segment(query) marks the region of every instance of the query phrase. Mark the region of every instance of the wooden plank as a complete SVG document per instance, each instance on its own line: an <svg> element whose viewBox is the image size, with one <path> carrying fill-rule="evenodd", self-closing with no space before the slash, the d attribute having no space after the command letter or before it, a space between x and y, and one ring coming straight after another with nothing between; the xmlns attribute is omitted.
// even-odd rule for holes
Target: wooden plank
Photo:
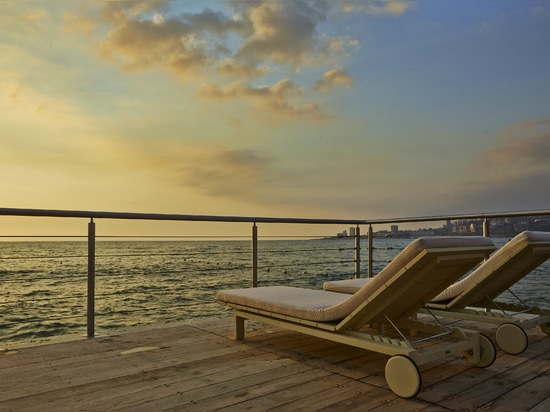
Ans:
<svg viewBox="0 0 550 412"><path fill-rule="evenodd" d="M476 386L466 388L468 394L467 399L464 395L464 390L442 400L437 404L453 409L467 408L474 409L482 405L488 404L516 388L523 382L528 382L550 369L550 352L539 352L539 354L530 358L523 358L524 362L518 362L515 367L511 368L503 362L495 367L485 371L490 373L485 375L484 378L475 385L476 379L471 383ZM519 356L514 359L520 359L523 357ZM474 399L475 403L469 400ZM534 354L533 349L530 354ZM482 376L480 372L478 376Z"/></svg>
<svg viewBox="0 0 550 412"><path fill-rule="evenodd" d="M495 363L488 368L476 368L469 364L463 359L460 358L450 363L450 368L447 369L445 364L441 364L434 369L429 369L423 374L424 384L423 389L417 397L426 401L439 404L451 397L460 399L464 391L468 392L477 388L484 387L486 381L492 379L500 373L517 367L526 361L526 360L538 355L548 345L549 341L541 341L529 346L522 355L518 356L500 353ZM457 370L456 366L465 368L461 371Z"/></svg>
<svg viewBox="0 0 550 412"><path fill-rule="evenodd" d="M224 369L215 374L190 373L174 375L169 379L164 379L160 382L137 389L130 385L126 385L124 391L111 391L107 389L101 393L102 397L89 401L91 408L103 410L123 410L128 409L133 411L146 410L161 410L171 408L182 404L187 405L195 403L207 394L220 393L226 393L236 390L235 379L248 379L252 381L261 380L258 376L258 362L239 367L238 361L226 363ZM297 365L286 359L279 359L263 363L263 373L268 380L280 374L291 373L303 373L304 369L301 365Z"/></svg>
<svg viewBox="0 0 550 412"><path fill-rule="evenodd" d="M128 408L135 412L157 410L176 410L180 409L188 410L196 406L198 410L205 410L200 404L213 396L222 396L228 400L236 396L239 400L243 398L242 391L246 392L258 385L265 385L270 387L275 380L288 380L293 374L303 381L329 375L327 372L313 369L295 362L282 365L280 362L272 364L257 364L245 371L229 371L211 376L206 385L194 379L181 385L176 385L161 391L150 391L146 394L147 398L132 399L132 404L127 400L123 407ZM122 409L116 407L110 410Z"/></svg>
<svg viewBox="0 0 550 412"><path fill-rule="evenodd" d="M238 345L229 346L227 340L206 339L210 337L201 332L192 336L180 337L178 341L171 342L172 346L168 346L159 350L122 356L120 353L130 348L134 348L139 344L132 339L120 338L94 342L85 342L85 346L78 342L63 344L57 352L66 354L66 358L58 359L48 362L39 357L34 365L23 362L21 367L14 366L2 370L3 380L3 389L0 394L0 399L6 399L10 397L16 397L23 388L31 388L36 392L53 390L63 382L69 382L73 385L83 384L114 377L133 374L138 369L142 371L152 368L170 367L183 360L187 362L215 357L221 354L241 352L245 347ZM99 347L102 349L90 352L90 347ZM50 354L52 347L45 347ZM20 356L24 356L25 352L21 350Z"/></svg>
<svg viewBox="0 0 550 412"><path fill-rule="evenodd" d="M119 337L123 335L114 335L92 339L80 339L54 344L49 344L40 346L18 347L7 352L7 354L0 356L0 363L3 368L14 366L20 367L25 364L37 364L41 362L50 362L61 359L71 358L71 350L81 351L85 350L88 354L92 355L101 352L107 352L115 349L107 343L129 346L136 340L136 346L167 344L172 341L184 339L192 339L204 331L188 326L180 326L172 328L167 328L161 332L156 328L125 334L123 340ZM25 357L14 357L20 352L25 350Z"/></svg>
<svg viewBox="0 0 550 412"><path fill-rule="evenodd" d="M293 410L297 411L304 410L318 410L329 407L348 398L364 393L368 390L367 385L361 382L345 380L340 384L334 376L331 376L330 379L326 379L322 382L316 382L315 391L307 396L301 396L294 400L290 400L285 403L274 404L270 410L277 411L284 411ZM364 403L363 406L364 410L370 406ZM278 398L276 396L272 401L277 402ZM303 389L300 387L298 390Z"/></svg>
<svg viewBox="0 0 550 412"><path fill-rule="evenodd" d="M364 392L339 401L320 409L322 412L338 412L342 411L351 412L361 412L371 410L410 411L415 411L424 410L431 405L416 399L403 399L398 397L390 391L380 388L372 387ZM440 412L442 409L438 409Z"/></svg>
<svg viewBox="0 0 550 412"><path fill-rule="evenodd" d="M94 404L101 402L110 402L114 399L130 396L137 397L136 393L150 391L166 385L170 386L176 383L192 380L196 383L200 380L208 380L210 375L215 375L229 371L234 374L240 373L242 368L251 367L257 367L259 362L273 362L280 359L268 353L251 356L248 351L240 351L204 359L197 359L179 363L173 366L153 369L148 371L136 370L134 374L118 376L113 372L111 377L107 376L100 380L78 384L68 383L46 392L35 392L33 396L16 399L6 403L19 409L29 407L36 403L56 405L54 410L72 410L75 401L79 405ZM283 363L290 363L290 361L282 359Z"/></svg>
<svg viewBox="0 0 550 412"><path fill-rule="evenodd" d="M546 412L550 410L550 397L548 397L542 401L535 406L530 409L530 412Z"/></svg>
<svg viewBox="0 0 550 412"><path fill-rule="evenodd" d="M218 386L210 388L205 388L199 393L192 394L196 400L191 404L182 404L175 408L171 408L170 411L181 411L194 410L198 411L213 410L244 410L250 407L266 410L270 407L270 401L275 397L275 405L281 404L283 396L294 398L304 396L304 392L311 386L319 387L319 383L327 379L333 380L335 377L324 371L313 369L306 371L298 371L294 373L282 369L277 375L270 374L264 381L263 374L261 374L233 381L231 391L227 388Z"/></svg>
<svg viewBox="0 0 550 412"><path fill-rule="evenodd" d="M533 379L517 387L501 396L497 399L484 405L482 409L494 411L527 410L532 411L545 400L550 397L550 376L547 371L545 374L539 375ZM547 407L546 411L550 409Z"/></svg>
<svg viewBox="0 0 550 412"><path fill-rule="evenodd" d="M492 409L503 410L531 408L535 411L548 410L550 405L550 338L536 330L529 331L530 345L524 353L516 357L500 352L495 364L486 369L473 368L460 356L422 366L423 387L415 399L401 399L390 391L385 381L384 370L387 356L265 325L259 322L247 322L247 340L236 342L229 338L232 334L232 319L220 319L164 328L146 329L93 339L17 348L11 353L0 350L0 411L24 410L29 411L118 410L122 411L147 410L264 410L268 408L302 410L365 410L385 407L394 410Z"/></svg>
<svg viewBox="0 0 550 412"><path fill-rule="evenodd" d="M193 337L188 339L183 339L181 345L176 345L145 352L126 355L119 355L123 351L135 347L133 340L130 345L124 345L119 342L110 343L105 346L107 350L90 354L86 353L76 356L70 344L68 348L69 357L49 362L40 362L36 364L27 364L21 367L14 367L3 370L3 374L11 377L3 383L3 390L0 394L0 400L17 395L24 382L26 387L34 387L34 391L44 391L51 390L60 381L66 381L76 385L91 382L115 375L122 376L134 373L136 369L143 370L149 370L153 367L166 367L173 366L179 358L189 361L195 359L205 359L227 353L234 353L244 348L236 346L229 346L225 343L219 343Z"/></svg>

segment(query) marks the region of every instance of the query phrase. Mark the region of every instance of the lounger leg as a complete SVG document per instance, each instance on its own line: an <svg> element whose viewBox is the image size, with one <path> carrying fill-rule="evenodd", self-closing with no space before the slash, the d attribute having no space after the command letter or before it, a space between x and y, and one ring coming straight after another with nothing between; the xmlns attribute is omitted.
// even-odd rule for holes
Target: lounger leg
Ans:
<svg viewBox="0 0 550 412"><path fill-rule="evenodd" d="M243 340L245 336L245 318L235 315L234 319L235 325L235 340Z"/></svg>
<svg viewBox="0 0 550 412"><path fill-rule="evenodd" d="M412 337L416 337L417 335L417 330L413 329L411 329L410 332L410 336ZM416 312L415 314L411 316L411 319L415 321L418 320L418 316Z"/></svg>

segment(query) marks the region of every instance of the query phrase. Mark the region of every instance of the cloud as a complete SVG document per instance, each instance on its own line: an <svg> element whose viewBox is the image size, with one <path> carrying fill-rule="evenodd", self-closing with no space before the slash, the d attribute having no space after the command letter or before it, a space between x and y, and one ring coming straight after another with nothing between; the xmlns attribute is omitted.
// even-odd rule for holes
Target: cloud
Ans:
<svg viewBox="0 0 550 412"><path fill-rule="evenodd" d="M299 86L287 78L269 86L252 86L240 83L234 83L224 87L210 84L202 86L201 91L202 96L214 99L224 99L246 97L254 100L257 104L268 108L272 111L282 115L291 116L304 116L313 117L319 120L327 119L330 115L324 114L318 104L310 102L303 103L299 98L306 92Z"/></svg>
<svg viewBox="0 0 550 412"><path fill-rule="evenodd" d="M515 176L526 176L544 173L550 173L550 162L547 161L550 157L550 119L546 119L515 124L503 130L497 146L487 151L483 156L481 161L478 165L479 170L494 176L498 179L506 179Z"/></svg>
<svg viewBox="0 0 550 412"><path fill-rule="evenodd" d="M83 33L88 36L92 35L94 28L94 24L90 19L83 16L79 16L66 12L63 15L64 25L64 29L69 32L79 32Z"/></svg>
<svg viewBox="0 0 550 412"><path fill-rule="evenodd" d="M324 73L323 77L319 80L317 82L315 86L315 90L324 92L328 92L335 88L340 87L351 87L353 84L353 80L347 73L347 72L339 68L335 68L337 69L332 69Z"/></svg>
<svg viewBox="0 0 550 412"><path fill-rule="evenodd" d="M236 54L237 58L252 61L260 61L267 60L276 64L286 64L290 62L298 68L311 59L318 43L318 24L326 19L325 10L315 8L312 3L304 1L281 1L279 2L265 2L256 7L250 9L247 17L252 27L252 34L246 38Z"/></svg>
<svg viewBox="0 0 550 412"><path fill-rule="evenodd" d="M443 191L439 193L441 212L447 213L450 210L460 212L503 211L541 209L545 209L550 201L550 193L547 189L550 178L550 164L548 160L550 156L550 119L545 119L515 124L502 130L499 138L496 142L495 146L482 153L478 161L466 167L460 183L449 183Z"/></svg>
<svg viewBox="0 0 550 412"><path fill-rule="evenodd" d="M24 25L30 27L42 24L45 21L50 17L50 13L44 9L40 8L35 8L29 7L24 10L10 10L12 4L0 4L0 22L7 25L8 24Z"/></svg>
<svg viewBox="0 0 550 412"><path fill-rule="evenodd" d="M66 96L55 96L41 91L25 81L21 74L6 71L0 78L0 122L3 126L3 132L0 137L0 141L3 149L0 153L0 162L1 166L14 165L18 167L26 167L30 175L35 172L42 179L51 170L65 170L69 174L93 172L97 175L123 171L128 166L133 166L134 159L141 156L133 140L131 145L111 130L107 131L101 124L101 119L92 117L75 104Z"/></svg>
<svg viewBox="0 0 550 412"><path fill-rule="evenodd" d="M261 77L272 72L268 65L262 66L246 64L243 64L237 61L233 58L228 58L217 63L217 70L225 76L236 78L251 78Z"/></svg>
<svg viewBox="0 0 550 412"><path fill-rule="evenodd" d="M273 160L249 149L236 149L211 148L207 151L194 152L192 157L186 157L180 169L183 176L183 182L186 187L191 187L200 192L207 195L220 198L254 198L257 193L269 186L273 176L272 167Z"/></svg>
<svg viewBox="0 0 550 412"><path fill-rule="evenodd" d="M264 67L268 63L287 65L291 63L299 67L306 62L310 62L318 44L318 24L325 19L324 8L313 7L323 3L304 1L259 2L246 3L246 7L235 3L239 15L231 15L227 12L215 11L208 8L196 13L180 13L168 10L168 2L108 2L99 19L90 19L97 27L107 31L97 46L102 57L120 63L125 70L141 70L161 66L185 75L197 68L214 70L218 67L227 71L228 64L219 64L225 60L231 62L231 67ZM69 27L82 27L88 32L89 27L82 16L66 15L65 19ZM239 40L238 44L232 43L236 35Z"/></svg>
<svg viewBox="0 0 550 412"><path fill-rule="evenodd" d="M346 0L339 3L342 10L349 13L354 12L362 12L368 14L384 14L401 15L415 5L415 2L407 0L375 0L371 1L357 0Z"/></svg>
<svg viewBox="0 0 550 412"><path fill-rule="evenodd" d="M396 171L400 170L400 164L392 165L392 173L388 170L381 181L367 181L361 186L369 188L368 195L363 197L360 193L356 198L347 200L345 207L359 211L362 202L365 209L380 216L397 215L420 216L459 213L471 213L545 209L550 202L549 180L550 182L550 118L514 124L502 130L492 146L480 152L480 148L472 145L470 152L474 157L469 160L465 157L461 168L455 168L444 154L432 153L431 157L446 159L445 164L439 164L429 170L425 170L419 165L402 177ZM403 199L406 199L406 210L403 212ZM433 162L431 158L421 163ZM380 179L379 173L372 174Z"/></svg>
<svg viewBox="0 0 550 412"><path fill-rule="evenodd" d="M2 108L2 115L8 117L11 121L6 125L17 122L28 123L36 120L42 122L43 127L54 127L62 122L66 122L75 125L79 116L78 111L68 102L60 98L54 98L35 89L29 84L25 82L23 77L19 74L5 70L2 77L0 77L0 108Z"/></svg>
<svg viewBox="0 0 550 412"><path fill-rule="evenodd" d="M489 182L473 182L455 187L455 191L450 191L444 202L439 203L440 210L435 213L448 213L449 210L461 213L480 212L518 211L523 210L547 209L550 199L550 193L547 189L549 176L545 174L534 174L527 176L516 176L503 180L496 180Z"/></svg>
<svg viewBox="0 0 550 412"><path fill-rule="evenodd" d="M156 14L147 19L138 18L134 19L118 10L110 15L117 17L107 17L114 26L98 45L100 55L104 58L119 63L124 70L144 70L160 66L184 75L193 75L208 68L211 62L226 51L209 41L209 35L216 36L222 36L231 31L239 29L240 24L231 19L206 8L202 13L194 14L183 14L176 17L164 17L160 14Z"/></svg>
<svg viewBox="0 0 550 412"><path fill-rule="evenodd" d="M225 100L232 98L248 99L255 105L260 95L265 97L262 108L278 115L307 117L315 119L326 118L313 95L301 102L296 99L297 94L305 95L311 87L297 84L307 77L297 77L305 70L324 70L326 74L316 87L328 93L336 86L351 86L351 80L344 71L328 68L358 49L358 41L343 35L335 35L323 32L323 25L336 8L331 3L320 0L296 0L240 2L224 2L219 10L205 8L201 11L185 12L180 10L182 3L157 0L130 2L105 2L101 13L82 15L64 14L65 30L80 31L93 39L97 53L103 59L116 64L126 72L135 72L158 69L169 71L194 84L199 80L204 84L216 84L221 93L200 93L203 97L224 96ZM276 93L286 81L296 86L294 92ZM251 84L251 80L261 83L266 87Z"/></svg>

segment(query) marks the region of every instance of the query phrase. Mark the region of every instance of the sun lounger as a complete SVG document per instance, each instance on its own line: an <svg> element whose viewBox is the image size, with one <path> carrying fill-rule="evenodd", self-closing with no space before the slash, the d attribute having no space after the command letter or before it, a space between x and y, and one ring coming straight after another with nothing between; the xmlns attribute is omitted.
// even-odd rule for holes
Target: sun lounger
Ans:
<svg viewBox="0 0 550 412"><path fill-rule="evenodd" d="M528 345L528 338L525 330L537 326L550 336L550 310L528 305L514 294L518 302L514 304L495 300L503 293L525 276L550 258L550 233L544 232L525 231L515 237L496 252L486 261L470 274L449 287L432 299L426 306L434 315L467 320L498 324L495 337L498 345L506 352L512 354L522 353ZM335 292L354 293L367 283L376 277L329 282L324 283L324 289Z"/></svg>
<svg viewBox="0 0 550 412"><path fill-rule="evenodd" d="M375 278L353 295L317 290L278 286L218 291L218 301L234 308L235 339L244 339L246 319L259 321L325 339L362 348L391 356L385 367L386 380L390 388L398 395L406 398L416 396L422 383L418 365L463 353L470 363L480 367L488 367L495 360L495 348L487 337L477 332L420 321L414 318L418 310L450 284L458 279L493 252L495 248L490 239L481 237L418 238L408 246ZM437 344L419 347L417 342L410 342L403 332L406 328L439 337ZM384 333L391 328L395 329L394 337ZM365 328L376 325L378 330Z"/></svg>

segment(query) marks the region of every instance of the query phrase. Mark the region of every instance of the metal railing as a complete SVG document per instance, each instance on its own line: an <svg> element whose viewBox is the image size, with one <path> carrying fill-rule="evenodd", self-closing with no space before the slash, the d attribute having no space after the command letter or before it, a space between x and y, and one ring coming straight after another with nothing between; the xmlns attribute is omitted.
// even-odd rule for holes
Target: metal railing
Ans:
<svg viewBox="0 0 550 412"><path fill-rule="evenodd" d="M258 224L300 224L323 225L351 225L355 227L354 240L354 277L361 277L361 226L367 226L368 256L368 268L367 273L369 277L373 276L373 243L374 235L373 226L404 223L438 222L464 220L483 220L483 236L490 236L490 219L503 218L542 216L550 216L550 210L541 210L510 212L484 213L463 214L400 218L374 219L327 219L305 218L281 218L193 215L113 212L60 210L0 208L0 216L75 218L89 219L87 238L87 337L95 337L96 267L96 221L101 219L205 222L252 223L252 239L252 286L256 287L258 283Z"/></svg>

